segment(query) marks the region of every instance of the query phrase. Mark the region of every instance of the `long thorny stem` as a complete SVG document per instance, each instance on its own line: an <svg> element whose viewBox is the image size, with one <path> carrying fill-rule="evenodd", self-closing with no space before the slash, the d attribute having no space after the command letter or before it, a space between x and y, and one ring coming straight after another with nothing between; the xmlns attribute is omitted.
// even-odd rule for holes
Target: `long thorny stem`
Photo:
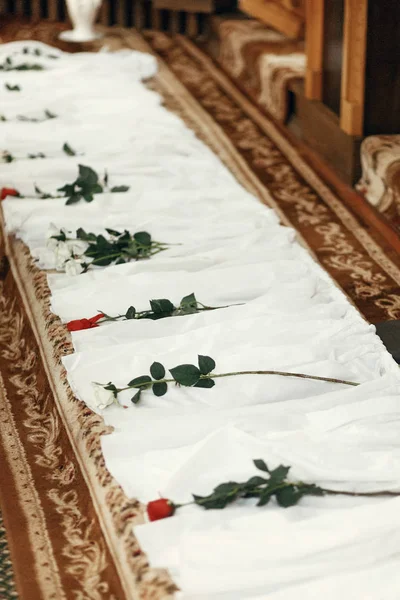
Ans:
<svg viewBox="0 0 400 600"><path fill-rule="evenodd" d="M244 304L238 303L230 305L218 306L208 306L201 303L197 301L197 305L196 312L212 311L215 310L227 308L234 306L240 306ZM133 320L131 319L127 319L126 315L122 315L120 314L113 317L109 315L105 315L102 311L97 311L105 316L97 322L100 323L111 321L112 322L120 320ZM140 311L135 313L134 319L138 320L144 318L149 315L155 315L154 311L150 310L146 310L144 311ZM178 316L186 314L185 312L180 313L180 307L177 307L172 315L167 316Z"/></svg>
<svg viewBox="0 0 400 600"><path fill-rule="evenodd" d="M346 385L351 386L356 386L360 385L360 383L343 380L299 373L295 373L271 370L251 370L247 371L232 372L221 374L215 374L201 375L199 379L211 379L243 375L273 375L298 378L321 381ZM154 381L146 383L140 383L122 388L117 388L117 393L131 389L148 388L153 385ZM175 379L169 378L166 378L159 380L155 383L176 383Z"/></svg>

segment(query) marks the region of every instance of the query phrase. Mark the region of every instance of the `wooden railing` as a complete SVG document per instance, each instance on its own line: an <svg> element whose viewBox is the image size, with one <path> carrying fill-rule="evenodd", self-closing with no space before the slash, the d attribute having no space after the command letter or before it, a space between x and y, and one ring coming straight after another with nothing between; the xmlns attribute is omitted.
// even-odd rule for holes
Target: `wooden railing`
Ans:
<svg viewBox="0 0 400 600"><path fill-rule="evenodd" d="M174 33L183 33L193 37L205 30L208 15L218 8L234 4L234 0L103 0L98 21L104 25L116 25L128 27L134 27L140 30L147 29L165 30ZM36 21L42 19L47 19L57 21L64 21L68 18L64 0L0 0L0 14L8 14L24 16Z"/></svg>

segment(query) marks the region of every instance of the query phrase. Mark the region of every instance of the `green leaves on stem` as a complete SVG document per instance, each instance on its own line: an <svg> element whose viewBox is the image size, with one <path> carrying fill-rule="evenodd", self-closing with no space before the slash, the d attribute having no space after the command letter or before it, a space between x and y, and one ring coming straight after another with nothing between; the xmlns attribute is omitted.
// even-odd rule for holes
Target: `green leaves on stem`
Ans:
<svg viewBox="0 0 400 600"><path fill-rule="evenodd" d="M0 162L6 163L10 163L14 161L15 159L13 155L7 151L3 151L1 154L1 157Z"/></svg>
<svg viewBox="0 0 400 600"><path fill-rule="evenodd" d="M158 397L164 396L168 389L168 383L190 387L212 387L216 384L211 378L210 373L215 367L215 362L211 357L198 355L198 367L194 365L188 364L179 365L169 370L172 378L165 378L166 370L164 366L158 362L154 362L150 368L150 375L142 375L131 380L125 388L119 389L111 382L104 389L110 389L111 384L113 392L117 394L127 389L137 390L131 399L132 403L137 404L141 399L142 392L151 389L154 395Z"/></svg>
<svg viewBox="0 0 400 600"><path fill-rule="evenodd" d="M43 122L47 120L57 118L57 115L53 113L49 110L45 109L43 118L28 117L23 115L19 115L16 117L18 121L27 122Z"/></svg>
<svg viewBox="0 0 400 600"><path fill-rule="evenodd" d="M67 156L76 156L76 153L72 147L66 142L65 142L62 149Z"/></svg>
<svg viewBox="0 0 400 600"><path fill-rule="evenodd" d="M97 235L92 233L88 233L81 228L76 231L77 239L87 242L88 246L84 253L84 255L92 259L91 265L104 266L112 264L123 264L135 260L146 259L168 248L168 244L152 240L151 235L147 232L137 232L132 235L126 230L122 232L107 228L106 229L109 235L109 239L102 235Z"/></svg>
<svg viewBox="0 0 400 600"><path fill-rule="evenodd" d="M40 71L45 69L42 65L33 63L26 63L15 65L11 57L7 57L1 65L0 63L0 71L26 71L31 70Z"/></svg>
<svg viewBox="0 0 400 600"><path fill-rule="evenodd" d="M191 364L183 364L168 370L173 378L168 379L163 377L159 380L153 375L152 370L156 369L165 368L159 363L153 363L150 372L157 381L157 382L166 384L166 386L156 388L157 392L153 389L153 393L158 396L164 395L167 391L169 383L174 383L181 386L189 387L212 388L215 384L215 379L229 377L245 375L271 375L295 378L315 380L351 386L358 386L359 384L354 382L299 373L295 373L271 370L254 370L238 371L218 374L212 373L216 366L214 359L208 356L198 355L198 366ZM142 391L147 390L153 386L155 382L148 375L144 375L129 382L126 387L118 388L113 384L113 389L117 395L121 392L131 389L139 389L132 399L135 404L139 402Z"/></svg>
<svg viewBox="0 0 400 600"><path fill-rule="evenodd" d="M129 186L116 186L108 190L108 177L106 173L103 182L100 182L98 174L90 167L79 164L78 166L79 172L77 179L70 184L66 184L58 189L67 199L65 204L70 205L78 202L81 200L88 202L92 202L96 194L104 193L104 191L119 192L125 192L129 190ZM64 144L63 149L66 154L71 155L71 152L75 152L66 144Z"/></svg>
<svg viewBox="0 0 400 600"><path fill-rule="evenodd" d="M19 85L13 85L6 83L5 84L5 88L9 91L21 91L21 89Z"/></svg>
<svg viewBox="0 0 400 600"><path fill-rule="evenodd" d="M217 486L210 495L206 496L193 495L194 503L206 509L222 509L240 498L258 498L257 506L265 506L274 496L279 506L286 508L297 504L302 497L306 495L314 495L323 496L324 490L314 484L309 484L301 482L290 482L286 480L291 467L280 465L271 471L262 459L257 459L253 461L255 466L260 470L268 474L269 477L253 476L245 482L241 483L230 481Z"/></svg>
<svg viewBox="0 0 400 600"><path fill-rule="evenodd" d="M44 54L41 49L37 48L24 47L23 50L23 54L28 55L33 55L38 57L41 56L46 56L47 58L54 59L59 59L58 55L50 54Z"/></svg>
<svg viewBox="0 0 400 600"><path fill-rule="evenodd" d="M151 309L146 311L137 311L134 306L130 306L124 315L119 315L115 317L108 315L103 311L99 311L104 315L104 321L133 320L147 319L156 320L169 317L193 314L205 311L215 310L219 308L227 308L227 306L217 307L209 307L197 301L194 292L182 298L177 308L169 299L156 299L150 300L150 305Z"/></svg>

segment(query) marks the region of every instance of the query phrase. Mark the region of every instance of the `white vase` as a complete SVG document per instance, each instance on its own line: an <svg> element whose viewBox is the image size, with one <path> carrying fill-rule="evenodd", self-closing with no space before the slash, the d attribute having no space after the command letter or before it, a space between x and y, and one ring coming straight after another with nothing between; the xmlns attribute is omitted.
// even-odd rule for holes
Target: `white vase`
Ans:
<svg viewBox="0 0 400 600"><path fill-rule="evenodd" d="M65 31L60 34L59 38L64 41L75 42L85 42L92 41L102 36L94 30L94 25L97 15L98 10L101 4L102 0L66 0L69 15L74 29L70 31Z"/></svg>

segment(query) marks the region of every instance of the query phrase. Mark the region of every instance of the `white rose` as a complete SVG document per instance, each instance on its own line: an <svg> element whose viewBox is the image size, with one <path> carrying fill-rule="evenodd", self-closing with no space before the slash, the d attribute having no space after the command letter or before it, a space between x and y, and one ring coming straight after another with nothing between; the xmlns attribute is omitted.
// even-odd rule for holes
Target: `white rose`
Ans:
<svg viewBox="0 0 400 600"><path fill-rule="evenodd" d="M50 238L54 236L59 236L61 232L61 231L54 223L50 223L50 224L47 231L47 237Z"/></svg>
<svg viewBox="0 0 400 600"><path fill-rule="evenodd" d="M71 253L68 245L64 242L59 241L54 251L56 258L56 270L63 270L64 268L65 262L71 259Z"/></svg>
<svg viewBox="0 0 400 600"><path fill-rule="evenodd" d="M49 238L46 243L46 247L50 250L54 252L56 252L55 251L59 244L59 241L53 238Z"/></svg>
<svg viewBox="0 0 400 600"><path fill-rule="evenodd" d="M92 383L93 389L93 393L92 402L86 404L94 410L102 410L117 401L114 394L111 390L107 390L101 385L96 383Z"/></svg>
<svg viewBox="0 0 400 600"><path fill-rule="evenodd" d="M88 247L88 243L82 240L69 240L66 242L68 247L73 255L81 256L86 250Z"/></svg>
<svg viewBox="0 0 400 600"><path fill-rule="evenodd" d="M82 265L81 261L73 259L71 259L64 263L64 265L65 271L68 276L74 276L79 275L84 272L84 268Z"/></svg>

